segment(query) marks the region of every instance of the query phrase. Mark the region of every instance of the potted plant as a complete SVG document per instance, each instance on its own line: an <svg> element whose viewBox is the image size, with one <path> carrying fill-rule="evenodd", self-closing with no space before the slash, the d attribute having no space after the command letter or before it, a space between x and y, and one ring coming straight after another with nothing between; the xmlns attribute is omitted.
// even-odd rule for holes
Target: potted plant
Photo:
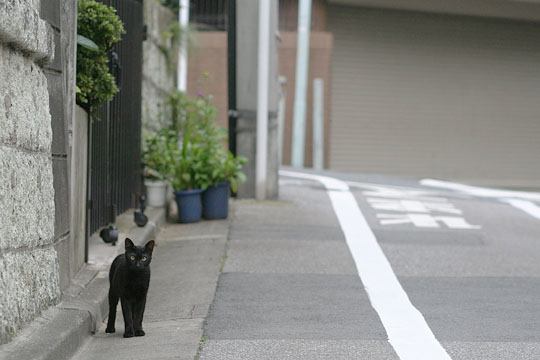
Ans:
<svg viewBox="0 0 540 360"><path fill-rule="evenodd" d="M243 181L245 177L241 169L246 160L242 157L236 158L229 152L225 148L226 131L215 124L216 108L211 104L210 99L200 96L196 98L190 98L179 92L174 92L169 97L169 104L172 118L170 131L180 135L175 137L177 143L168 146L170 152L174 153L173 160L174 165L170 168L170 182L173 187L178 207L179 221L183 223L199 221L202 215L207 219L227 218L228 208L229 189L236 191L239 182ZM178 148L177 142L181 142L182 147Z"/></svg>
<svg viewBox="0 0 540 360"><path fill-rule="evenodd" d="M204 191L202 196L203 208L203 217L206 219L224 219L228 217L230 190L237 193L238 184L245 181L245 175L242 171L243 166L247 160L243 157L236 157L230 152L223 149L217 155L218 160L212 168L211 179L211 185Z"/></svg>
<svg viewBox="0 0 540 360"><path fill-rule="evenodd" d="M180 223L190 223L199 221L202 216L202 209L201 194L208 185L207 184L205 173L202 171L203 163L202 159L203 155L201 144L192 138L194 127L192 123L187 120L183 127L182 140L182 145L180 150L176 147L170 180L174 190L178 209L178 219Z"/></svg>
<svg viewBox="0 0 540 360"><path fill-rule="evenodd" d="M205 219L222 219L228 217L228 202L231 188L236 193L239 182L245 181L245 177L241 170L243 165L246 161L244 157L235 158L225 147L227 134L225 129L218 127L215 122L217 110L208 97L200 96L196 98L184 100L185 116L183 123L190 125L190 138L197 155L196 165L192 165L199 187L204 190L202 194L202 214Z"/></svg>
<svg viewBox="0 0 540 360"><path fill-rule="evenodd" d="M172 158L171 147L176 146L176 138L173 132L168 129L163 129L158 132L147 137L144 145L143 156L145 184L147 191L147 202L149 206L156 207L164 207L167 202L167 184L166 177L173 160Z"/></svg>
<svg viewBox="0 0 540 360"><path fill-rule="evenodd" d="M197 145L198 157L198 165L196 173L199 178L200 188L205 189L202 194L202 210L204 219L222 219L228 217L228 202L231 188L235 193L239 183L246 178L240 169L247 160L241 157L236 159L225 147L227 134L226 130L217 126L216 121L217 109L213 106L209 97L200 96L187 102L186 121L192 125L191 139Z"/></svg>

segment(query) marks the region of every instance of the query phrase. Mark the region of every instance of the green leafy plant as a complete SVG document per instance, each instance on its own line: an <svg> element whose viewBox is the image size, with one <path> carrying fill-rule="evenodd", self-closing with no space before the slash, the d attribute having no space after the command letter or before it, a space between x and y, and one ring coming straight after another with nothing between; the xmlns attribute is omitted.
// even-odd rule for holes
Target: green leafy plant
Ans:
<svg viewBox="0 0 540 360"><path fill-rule="evenodd" d="M205 163L204 158L204 152L202 144L198 141L194 141L196 137L194 134L196 130L193 123L186 123L181 134L181 141L182 145L179 152L176 152L173 163L170 181L174 189L178 191L194 189L206 189L209 185L207 174L204 170Z"/></svg>
<svg viewBox="0 0 540 360"><path fill-rule="evenodd" d="M215 122L217 110L212 104L210 98L200 96L195 98L188 97L182 93L175 91L168 97L168 104L170 108L171 120L170 130L177 134L182 145L173 157L175 159L169 179L175 190L203 189L227 180L231 185L232 190L236 191L239 183L245 180L245 176L241 170L247 159L240 157L236 158L225 148L226 133L225 129L218 127Z"/></svg>
<svg viewBox="0 0 540 360"><path fill-rule="evenodd" d="M119 41L124 32L124 27L114 8L105 5L93 0L78 0L78 42L81 46L77 47L77 89L76 100L79 105L91 113L95 111L100 105L112 99L118 91L114 78L109 71L108 57L107 53L111 50L113 45Z"/></svg>
<svg viewBox="0 0 540 360"><path fill-rule="evenodd" d="M180 6L179 5L179 1L177 0L160 0L160 3L165 6L169 8L177 14L179 10Z"/></svg>
<svg viewBox="0 0 540 360"><path fill-rule="evenodd" d="M144 171L145 178L152 180L165 180L171 171L171 167L174 162L174 157L176 154L176 150L178 147L178 139L176 133L170 129L166 128L156 133L151 134L146 137L143 147L142 159L145 166Z"/></svg>
<svg viewBox="0 0 540 360"><path fill-rule="evenodd" d="M240 156L235 157L229 150L218 168L213 179L213 183L216 184L224 181L228 181L233 192L237 192L238 188L238 185L246 180L246 176L242 171L243 165L247 164L247 158Z"/></svg>
<svg viewBox="0 0 540 360"><path fill-rule="evenodd" d="M77 36L77 45L83 46L85 48L92 51L99 51L99 47L92 40L85 37L79 34Z"/></svg>
<svg viewBox="0 0 540 360"><path fill-rule="evenodd" d="M174 74L176 70L177 61L179 49L183 41L189 49L193 43L193 32L189 26L181 27L177 21L174 21L169 23L165 29L161 34L161 38L157 46L159 50L165 58L167 69L170 74Z"/></svg>
<svg viewBox="0 0 540 360"><path fill-rule="evenodd" d="M169 125L171 129L175 130L179 132L181 128L185 122L186 114L186 109L188 100L184 93L175 89L174 91L170 92L166 99L165 103L170 121Z"/></svg>

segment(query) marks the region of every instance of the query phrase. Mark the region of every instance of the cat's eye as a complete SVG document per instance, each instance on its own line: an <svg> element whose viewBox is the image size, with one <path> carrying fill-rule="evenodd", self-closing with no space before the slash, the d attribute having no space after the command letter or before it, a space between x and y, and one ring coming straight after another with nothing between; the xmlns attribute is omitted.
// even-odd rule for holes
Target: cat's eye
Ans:
<svg viewBox="0 0 540 360"><path fill-rule="evenodd" d="M147 259L146 255L145 257L144 255L141 260L144 261L148 260Z"/></svg>
<svg viewBox="0 0 540 360"><path fill-rule="evenodd" d="M133 260L131 261L135 260L135 256L133 255L131 255L130 258L130 260Z"/></svg>

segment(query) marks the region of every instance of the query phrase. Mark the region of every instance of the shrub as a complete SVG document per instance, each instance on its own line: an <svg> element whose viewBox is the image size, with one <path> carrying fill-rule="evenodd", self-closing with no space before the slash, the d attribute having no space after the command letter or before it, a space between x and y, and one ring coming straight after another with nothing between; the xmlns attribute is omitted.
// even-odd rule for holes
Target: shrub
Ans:
<svg viewBox="0 0 540 360"><path fill-rule="evenodd" d="M211 102L210 98L202 97L191 98L175 90L169 97L168 101L171 117L171 127L181 140L182 146L173 157L174 161L169 178L174 190L183 190L197 188L204 189L224 181L228 181L233 191L236 192L238 184L246 179L241 170L246 161L244 157L235 157L225 148L226 136L225 129L218 127L215 122L217 111Z"/></svg>
<svg viewBox="0 0 540 360"><path fill-rule="evenodd" d="M145 178L152 180L165 180L167 176L171 171L171 167L174 162L174 158L178 144L178 138L175 132L170 129L166 128L156 133L150 135L146 137L143 147L142 159L145 166L144 173Z"/></svg>
<svg viewBox="0 0 540 360"><path fill-rule="evenodd" d="M176 14L178 13L179 9L179 1L177 0L160 0L161 4L169 8Z"/></svg>
<svg viewBox="0 0 540 360"><path fill-rule="evenodd" d="M79 45L77 49L77 95L76 100L79 105L92 113L102 104L112 99L118 91L114 77L110 74L107 53L111 50L113 45L120 40L124 30L123 24L113 8L92 0L78 0L78 33L94 42L99 50L94 50Z"/></svg>

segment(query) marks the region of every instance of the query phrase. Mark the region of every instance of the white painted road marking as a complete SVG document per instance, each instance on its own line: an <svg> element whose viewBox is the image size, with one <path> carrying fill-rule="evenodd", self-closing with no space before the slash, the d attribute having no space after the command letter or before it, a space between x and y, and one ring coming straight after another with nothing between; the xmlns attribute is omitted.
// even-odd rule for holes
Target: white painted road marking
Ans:
<svg viewBox="0 0 540 360"><path fill-rule="evenodd" d="M466 219L462 216L462 211L456 207L446 198L439 196L433 196L440 194L430 191L390 186L386 186L353 182L348 182L349 185L358 187L363 189L362 194L366 196L366 200L371 207L377 211L391 211L394 213L377 213L376 216L382 226L405 225L411 225L421 228L440 228L443 224L447 229L472 230L481 229L481 226L468 223Z"/></svg>
<svg viewBox="0 0 540 360"><path fill-rule="evenodd" d="M457 183L432 179L423 179L418 182L425 186L454 190L479 197L498 198L516 198L536 201L540 201L540 193L534 192L517 191L496 189L473 186Z"/></svg>
<svg viewBox="0 0 540 360"><path fill-rule="evenodd" d="M424 228L441 228L440 224L444 224L449 229L474 230L481 229L481 226L469 224L466 220L460 217L448 216L433 216L429 214L408 213L404 214L389 214L385 213L383 214L377 214L377 217L380 221L380 225L401 225L412 224L417 227Z"/></svg>
<svg viewBox="0 0 540 360"><path fill-rule="evenodd" d="M515 191L486 188L473 186L457 183L431 179L424 179L419 182L421 185L440 188L450 189L479 197L494 198L499 200L527 213L536 219L540 219L540 207L531 201L540 201L540 193L534 192Z"/></svg>
<svg viewBox="0 0 540 360"><path fill-rule="evenodd" d="M388 336L388 340L401 360L451 360L450 356L435 337L422 315L413 305L399 282L360 209L347 184L340 180L329 177L286 171L280 171L280 175L296 178L318 181L324 185L329 196L357 268L358 273L369 297L372 306L379 316Z"/></svg>
<svg viewBox="0 0 540 360"><path fill-rule="evenodd" d="M358 182L348 181L345 183L352 187L364 189L363 194L367 196L391 198L410 199L416 199L421 198L427 201L435 201L446 200L445 198L439 197L443 194L435 191L430 191L399 186L385 186L377 184Z"/></svg>
<svg viewBox="0 0 540 360"><path fill-rule="evenodd" d="M375 198L366 198L366 200L374 209L381 210L385 210L405 212L429 213L433 211L461 215L462 211L454 207L455 206L444 199L444 201L432 202L417 200L403 200L397 199ZM363 192L364 196L365 192Z"/></svg>
<svg viewBox="0 0 540 360"><path fill-rule="evenodd" d="M540 207L530 201L526 200L518 199L501 199L502 202L505 202L516 208L521 210L527 213L537 219L540 219Z"/></svg>

